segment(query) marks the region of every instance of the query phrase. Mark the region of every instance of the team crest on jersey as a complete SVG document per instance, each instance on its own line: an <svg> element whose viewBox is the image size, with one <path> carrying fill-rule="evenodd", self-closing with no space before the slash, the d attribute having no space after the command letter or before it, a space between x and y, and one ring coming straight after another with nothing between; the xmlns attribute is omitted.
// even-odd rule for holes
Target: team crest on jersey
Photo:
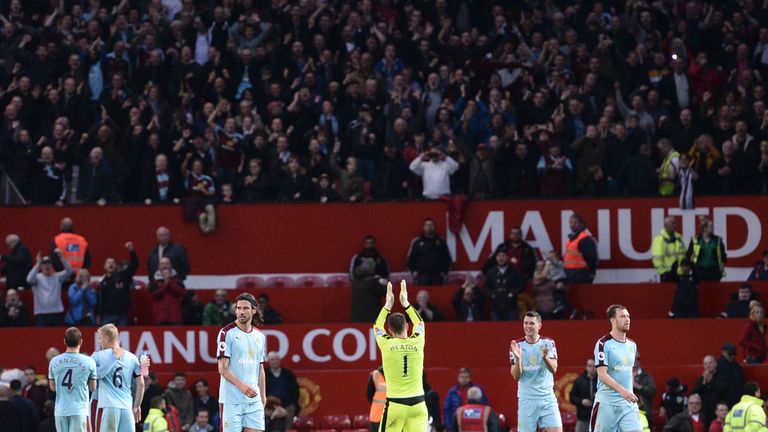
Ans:
<svg viewBox="0 0 768 432"><path fill-rule="evenodd" d="M605 361L605 353L601 351L600 353L599 351L597 357L598 361L603 362Z"/></svg>

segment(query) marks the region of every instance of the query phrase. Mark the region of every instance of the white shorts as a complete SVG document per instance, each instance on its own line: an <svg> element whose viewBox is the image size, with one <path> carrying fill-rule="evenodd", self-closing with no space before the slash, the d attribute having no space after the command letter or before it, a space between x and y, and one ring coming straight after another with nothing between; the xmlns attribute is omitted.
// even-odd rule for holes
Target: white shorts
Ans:
<svg viewBox="0 0 768 432"><path fill-rule="evenodd" d="M114 408L109 407L105 408L98 408L95 423L96 421L96 432L135 432L135 420L132 411L128 409Z"/></svg>
<svg viewBox="0 0 768 432"><path fill-rule="evenodd" d="M239 404L227 403L220 404L220 417L223 432L242 432L243 428L247 428L264 431L265 429L265 418L264 409L261 401L257 402Z"/></svg>
<svg viewBox="0 0 768 432"><path fill-rule="evenodd" d="M553 397L550 399L520 399L518 406L518 431L523 432L535 432L539 429L552 428L562 428L562 422L557 399Z"/></svg>
<svg viewBox="0 0 768 432"><path fill-rule="evenodd" d="M55 416L55 426L57 432L91 432L90 422L88 416Z"/></svg>
<svg viewBox="0 0 768 432"><path fill-rule="evenodd" d="M595 402L592 409L590 428L590 432L640 432L643 428L640 421L640 416L637 404L631 404L611 405Z"/></svg>

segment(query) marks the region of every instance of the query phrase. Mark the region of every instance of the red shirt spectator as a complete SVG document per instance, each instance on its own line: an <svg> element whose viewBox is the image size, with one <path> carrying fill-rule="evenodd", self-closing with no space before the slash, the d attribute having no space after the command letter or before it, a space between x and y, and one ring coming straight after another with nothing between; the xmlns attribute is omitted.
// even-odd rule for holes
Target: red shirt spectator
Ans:
<svg viewBox="0 0 768 432"><path fill-rule="evenodd" d="M164 257L160 261L159 268L154 276L154 280L150 283L149 290L154 300L153 309L153 314L155 325L170 325L182 323L182 300L185 289L172 267L169 259Z"/></svg>
<svg viewBox="0 0 768 432"><path fill-rule="evenodd" d="M750 321L743 330L739 339L739 345L745 349L745 362L753 364L760 364L765 362L767 351L765 335L766 329L766 324L764 321L765 314L763 306L758 301L753 301L750 306Z"/></svg>

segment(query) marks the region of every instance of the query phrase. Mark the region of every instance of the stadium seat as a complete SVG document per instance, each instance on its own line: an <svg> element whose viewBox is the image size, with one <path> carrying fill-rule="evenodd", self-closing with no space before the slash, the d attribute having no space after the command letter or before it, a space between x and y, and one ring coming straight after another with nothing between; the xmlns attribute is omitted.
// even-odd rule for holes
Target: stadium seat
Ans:
<svg viewBox="0 0 768 432"><path fill-rule="evenodd" d="M561 411L561 416L563 428L564 432L575 432L575 428L577 423L577 418L575 414L571 412L565 411Z"/></svg>
<svg viewBox="0 0 768 432"><path fill-rule="evenodd" d="M401 279L406 281L409 286L413 286L413 278L411 273L409 272L400 272L396 273L391 273L390 276L390 281L394 284L399 284L399 283Z"/></svg>
<svg viewBox="0 0 768 432"><path fill-rule="evenodd" d="M292 288L296 287L296 282L293 278L286 276L274 276L266 279L266 288Z"/></svg>
<svg viewBox="0 0 768 432"><path fill-rule="evenodd" d="M293 424L293 428L299 431L306 431L315 429L315 425L314 418L308 415L299 415L294 419Z"/></svg>
<svg viewBox="0 0 768 432"><path fill-rule="evenodd" d="M450 273L447 278L446 283L448 285L463 285L467 277L466 274L462 273Z"/></svg>
<svg viewBox="0 0 768 432"><path fill-rule="evenodd" d="M351 288L351 282L347 275L336 275L330 276L326 279L326 285L330 288Z"/></svg>
<svg viewBox="0 0 768 432"><path fill-rule="evenodd" d="M137 289L142 290L146 290L148 287L147 283L142 280L135 279L133 280L134 284L134 288Z"/></svg>
<svg viewBox="0 0 768 432"><path fill-rule="evenodd" d="M263 278L254 276L239 277L236 282L236 288L239 290L255 290L264 288L266 284Z"/></svg>
<svg viewBox="0 0 768 432"><path fill-rule="evenodd" d="M325 282L323 278L319 276L308 275L306 276L302 276L296 279L296 286L300 288L321 288L325 286Z"/></svg>
<svg viewBox="0 0 768 432"><path fill-rule="evenodd" d="M352 427L355 429L369 429L370 424L370 420L369 415L356 415L352 417Z"/></svg>
<svg viewBox="0 0 768 432"><path fill-rule="evenodd" d="M327 415L329 416L324 416L321 422L321 427L325 429L329 429L338 431L345 429L352 429L352 423L350 417L347 415Z"/></svg>

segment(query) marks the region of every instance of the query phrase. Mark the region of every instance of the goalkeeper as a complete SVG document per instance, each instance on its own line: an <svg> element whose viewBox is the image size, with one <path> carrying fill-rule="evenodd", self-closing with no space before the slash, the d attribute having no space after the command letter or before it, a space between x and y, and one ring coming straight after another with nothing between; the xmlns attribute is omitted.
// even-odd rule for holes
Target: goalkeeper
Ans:
<svg viewBox="0 0 768 432"><path fill-rule="evenodd" d="M387 378L386 395L387 400L379 432L425 432L428 427L428 415L422 382L424 359L425 337L425 327L424 322L416 310L410 305L405 281L401 281L400 302L414 326L413 333L409 336L409 328L404 315L400 313L389 314L395 301L391 283L387 284L386 304L379 314L374 326L377 343L381 352L384 374ZM391 333L385 331L385 320Z"/></svg>

